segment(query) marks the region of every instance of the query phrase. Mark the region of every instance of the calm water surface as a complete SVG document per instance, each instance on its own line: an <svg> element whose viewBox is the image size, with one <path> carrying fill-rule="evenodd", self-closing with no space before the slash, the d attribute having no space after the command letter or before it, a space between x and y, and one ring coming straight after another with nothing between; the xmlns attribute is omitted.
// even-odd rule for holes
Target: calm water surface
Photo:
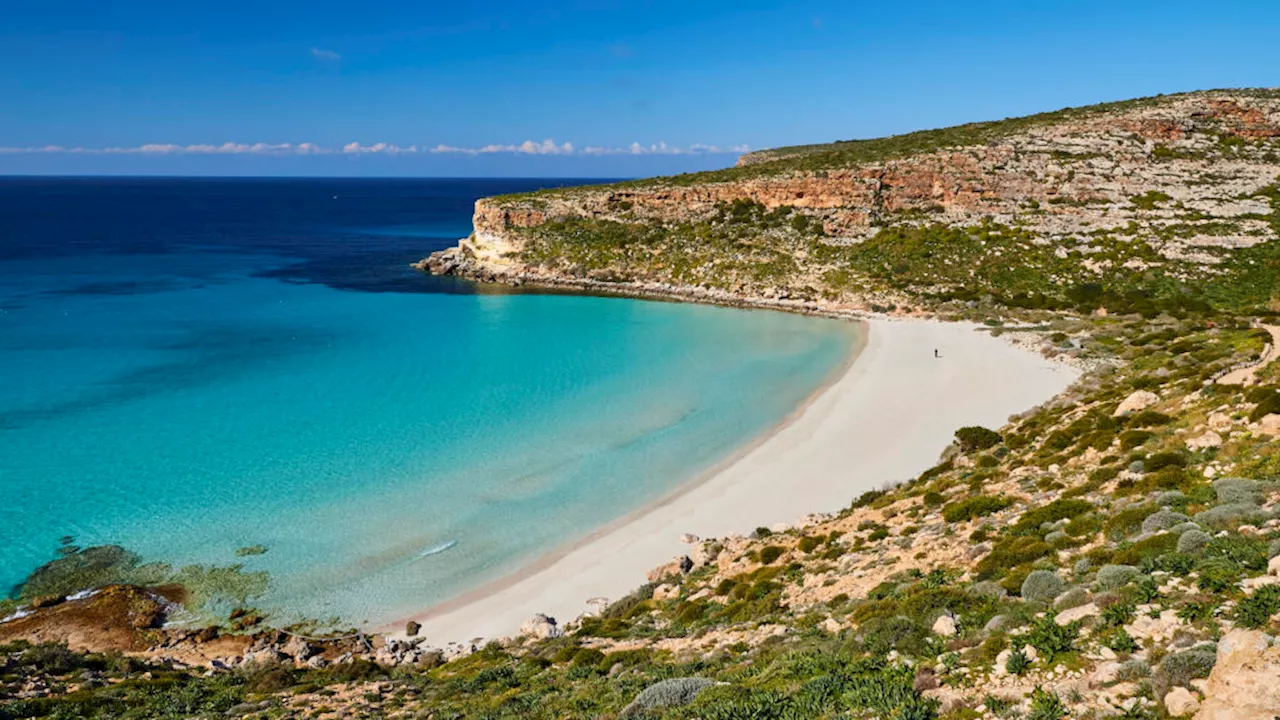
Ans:
<svg viewBox="0 0 1280 720"><path fill-rule="evenodd" d="M310 180L34 179L0 179L0 546L0 587L10 587L53 556L62 535L82 544L120 543L155 561L244 565L271 573L270 590L257 604L285 617L337 617L354 624L386 621L468 590L663 495L779 421L838 368L856 341L851 328L838 321L668 303L547 295L485 294L465 282L420 276L406 265L466 235L475 198L556 184L537 180ZM235 549L260 543L270 549L265 555L237 559Z"/></svg>

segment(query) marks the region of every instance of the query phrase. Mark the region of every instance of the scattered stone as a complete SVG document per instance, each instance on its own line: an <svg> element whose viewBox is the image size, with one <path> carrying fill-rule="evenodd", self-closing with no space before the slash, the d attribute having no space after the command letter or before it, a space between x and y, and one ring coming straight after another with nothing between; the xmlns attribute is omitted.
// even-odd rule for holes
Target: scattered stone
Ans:
<svg viewBox="0 0 1280 720"><path fill-rule="evenodd" d="M416 637L421 630L422 626L421 624L415 621L410 621L406 624L405 633L408 637Z"/></svg>
<svg viewBox="0 0 1280 720"><path fill-rule="evenodd" d="M538 639L556 638L563 634L563 630L558 625L555 618L539 613L521 625L520 634Z"/></svg>
<svg viewBox="0 0 1280 720"><path fill-rule="evenodd" d="M1129 395L1124 401L1123 400L1112 415L1118 417L1143 410L1159 402L1159 396L1152 392L1145 390L1138 390Z"/></svg>
<svg viewBox="0 0 1280 720"><path fill-rule="evenodd" d="M1170 690L1165 696L1163 701L1168 714L1172 717L1180 717L1194 713L1200 709L1200 704L1197 698L1188 689L1178 686Z"/></svg>
<svg viewBox="0 0 1280 720"><path fill-rule="evenodd" d="M958 631L957 624L955 618L948 614L942 614L934 623L931 630L936 634L942 637L952 637L956 635Z"/></svg>

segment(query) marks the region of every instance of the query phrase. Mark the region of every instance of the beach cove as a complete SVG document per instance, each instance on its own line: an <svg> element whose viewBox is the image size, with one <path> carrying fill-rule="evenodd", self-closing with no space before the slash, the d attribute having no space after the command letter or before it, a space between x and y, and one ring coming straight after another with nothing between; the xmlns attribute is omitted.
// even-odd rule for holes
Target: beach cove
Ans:
<svg viewBox="0 0 1280 720"><path fill-rule="evenodd" d="M450 643L468 645L481 639L510 636L537 613L566 622L627 594L645 581L648 571L688 552L687 534L703 538L750 533L755 527L794 523L811 514L838 511L863 492L910 479L933 464L960 426L1002 427L1008 417L1051 399L1077 378L1079 370L1018 347L974 324L878 317L861 320L862 348L828 384L787 418L714 469L645 508L600 529L585 540L562 547L519 572L406 619L421 624L420 634L435 646ZM403 632L404 621L384 628L387 633Z"/></svg>

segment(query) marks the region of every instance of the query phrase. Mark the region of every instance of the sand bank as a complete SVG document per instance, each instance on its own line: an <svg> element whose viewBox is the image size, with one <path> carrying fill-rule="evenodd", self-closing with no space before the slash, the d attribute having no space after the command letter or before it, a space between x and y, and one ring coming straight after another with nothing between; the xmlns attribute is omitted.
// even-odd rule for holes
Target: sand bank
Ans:
<svg viewBox="0 0 1280 720"><path fill-rule="evenodd" d="M1078 377L1077 371L1016 347L969 324L914 320L869 319L862 350L840 375L792 418L717 469L666 498L623 519L517 573L411 618L423 624L421 634L433 645L512 635L536 612L567 621L591 609L587 600L600 597L617 599L645 582L647 571L689 551L679 538L686 532L703 538L749 532L756 527L794 521L810 513L838 511L864 491L912 478L935 463L957 428L966 425L1002 426L1008 417L1052 398Z"/></svg>

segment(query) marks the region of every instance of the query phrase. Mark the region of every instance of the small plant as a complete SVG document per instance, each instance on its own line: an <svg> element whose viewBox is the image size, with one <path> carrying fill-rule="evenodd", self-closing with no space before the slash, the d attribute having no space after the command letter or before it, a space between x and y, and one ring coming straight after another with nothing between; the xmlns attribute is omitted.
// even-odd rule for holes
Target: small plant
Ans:
<svg viewBox="0 0 1280 720"><path fill-rule="evenodd" d="M1056 655L1066 653L1071 651L1079 634L1081 622L1077 620L1065 625L1059 625L1052 616L1047 615L1034 621L1027 635L1027 642L1042 654L1047 662L1051 662Z"/></svg>
<svg viewBox="0 0 1280 720"><path fill-rule="evenodd" d="M1280 611L1280 585L1266 585L1256 589L1253 594L1241 600L1237 605L1234 612L1235 623L1242 626L1255 629L1265 627L1273 615Z"/></svg>
<svg viewBox="0 0 1280 720"><path fill-rule="evenodd" d="M1067 708L1058 695L1051 691L1047 691L1042 688L1037 688L1032 692L1030 706L1026 720L1060 720L1067 716Z"/></svg>
<svg viewBox="0 0 1280 720"><path fill-rule="evenodd" d="M1134 605L1130 603L1117 603L1107 607L1102 610L1101 617L1102 624L1106 627L1120 627L1133 621L1136 613L1136 609Z"/></svg>
<svg viewBox="0 0 1280 720"><path fill-rule="evenodd" d="M1006 661L1005 666L1006 671L1013 675L1021 675L1027 671L1031 665L1031 661L1021 649L1016 649L1010 653Z"/></svg>
<svg viewBox="0 0 1280 720"><path fill-rule="evenodd" d="M1138 650L1139 646L1135 640L1127 631L1122 628L1115 628L1102 636L1102 641L1105 646L1118 653L1132 653Z"/></svg>

